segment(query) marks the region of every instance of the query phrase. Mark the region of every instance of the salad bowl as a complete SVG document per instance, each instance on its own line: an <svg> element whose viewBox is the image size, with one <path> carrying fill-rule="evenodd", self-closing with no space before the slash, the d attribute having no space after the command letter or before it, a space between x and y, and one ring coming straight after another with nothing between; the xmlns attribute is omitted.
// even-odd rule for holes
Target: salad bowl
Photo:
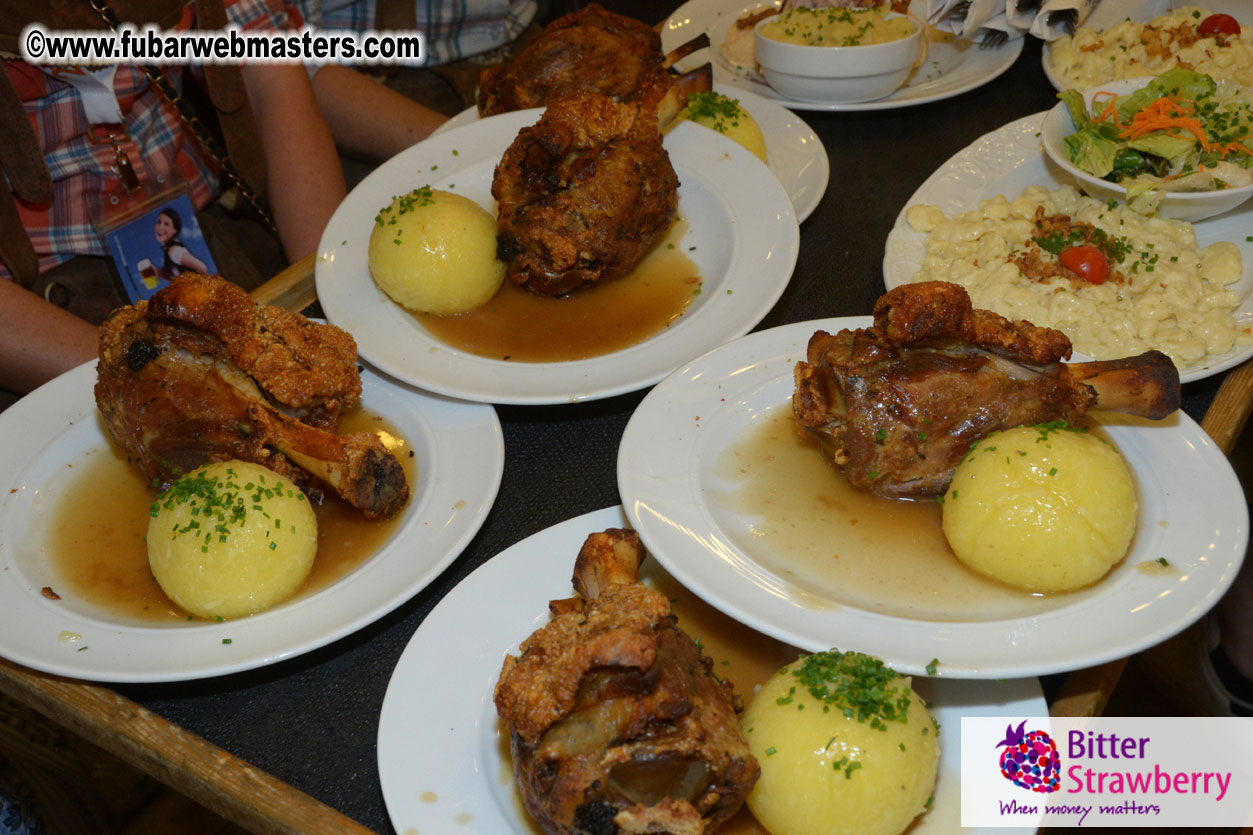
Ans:
<svg viewBox="0 0 1253 835"><path fill-rule="evenodd" d="M1074 162L1065 140L1078 129L1066 103L1062 101L1049 111L1044 120L1041 131L1041 141L1046 154L1058 166L1074 178L1084 192L1099 199L1131 202L1133 208L1140 210L1141 206L1130 200L1127 187L1089 173ZM1235 209L1253 197L1253 184L1202 191L1155 189L1160 200L1156 205L1156 211L1161 217L1191 222L1195 222ZM1093 99L1099 95L1104 102L1108 95L1123 96L1145 87L1152 79L1136 78L1114 81L1081 93L1083 102L1089 112L1093 111Z"/></svg>

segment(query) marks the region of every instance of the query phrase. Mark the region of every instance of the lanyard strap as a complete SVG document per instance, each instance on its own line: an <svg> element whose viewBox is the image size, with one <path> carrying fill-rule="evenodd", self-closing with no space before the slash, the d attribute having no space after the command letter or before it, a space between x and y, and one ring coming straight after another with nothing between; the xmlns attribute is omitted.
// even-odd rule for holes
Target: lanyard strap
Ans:
<svg viewBox="0 0 1253 835"><path fill-rule="evenodd" d="M199 117L158 68L145 64L138 64L141 70L166 102L173 106L181 120L197 138L204 149L217 164L235 189L242 195L271 230L276 229L272 215L254 190L244 179L230 160L226 152L211 131L206 129ZM105 0L89 0L92 7L111 29L117 31L121 22L108 7Z"/></svg>

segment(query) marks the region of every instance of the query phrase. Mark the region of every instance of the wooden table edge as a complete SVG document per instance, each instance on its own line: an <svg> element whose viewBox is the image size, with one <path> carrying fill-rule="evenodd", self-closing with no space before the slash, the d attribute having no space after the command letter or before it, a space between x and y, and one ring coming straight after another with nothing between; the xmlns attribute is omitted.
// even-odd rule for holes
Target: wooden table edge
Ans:
<svg viewBox="0 0 1253 835"><path fill-rule="evenodd" d="M364 835L372 832L341 813L121 695L105 686L49 675L0 659L0 690L232 822L260 835L283 833L306 835Z"/></svg>

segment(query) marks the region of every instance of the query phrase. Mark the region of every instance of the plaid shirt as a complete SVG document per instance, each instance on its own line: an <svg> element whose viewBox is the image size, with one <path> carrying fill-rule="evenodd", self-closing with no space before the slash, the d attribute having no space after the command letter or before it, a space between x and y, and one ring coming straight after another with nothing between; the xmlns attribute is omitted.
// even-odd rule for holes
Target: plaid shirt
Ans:
<svg viewBox="0 0 1253 835"><path fill-rule="evenodd" d="M17 197L19 216L38 256L41 273L77 255L106 255L106 250L92 220L101 217L110 205L120 205L126 192L114 169L115 150L106 129L91 129L77 89L18 59L4 60L5 68L32 123L54 184L51 204L29 204ZM218 178L212 163L202 155L199 142L184 126L175 109L165 101L136 65L119 66L112 86L123 117L124 135L118 133L117 140L142 182L157 192L174 180L186 183L193 204L200 209L218 194ZM295 28L301 24L299 15L276 0L227 0L228 19L245 29ZM194 22L194 10L189 3L176 29L190 29ZM0 261L0 278L12 279L7 267Z"/></svg>
<svg viewBox="0 0 1253 835"><path fill-rule="evenodd" d="M426 65L440 65L485 52L513 41L534 18L538 9L536 0L411 0L416 6L417 29L424 34L427 53ZM296 0L305 20L314 28L362 31L374 29L376 0Z"/></svg>

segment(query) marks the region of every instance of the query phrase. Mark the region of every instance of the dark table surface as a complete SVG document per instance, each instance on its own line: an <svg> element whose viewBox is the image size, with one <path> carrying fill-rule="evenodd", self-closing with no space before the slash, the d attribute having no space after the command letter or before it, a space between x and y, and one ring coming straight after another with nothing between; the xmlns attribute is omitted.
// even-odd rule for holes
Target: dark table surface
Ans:
<svg viewBox="0 0 1253 835"><path fill-rule="evenodd" d="M622 432L644 391L589 403L543 407L496 407L504 430L506 461L499 497L481 530L446 572L406 604L357 633L311 653L255 671L206 680L163 685L118 686L123 694L381 833L393 832L381 792L376 756L376 738L381 707L391 673L406 644L438 601L471 571L513 543L575 515L620 503L616 482L616 452ZM1025 115L1048 109L1056 101L1041 68L1041 43L1029 37L1021 56L1006 73L982 87L946 101L903 109L850 113L801 112L827 148L831 170L827 195L801 228L800 255L790 286L757 329L824 317L868 314L883 289L881 264L886 236L910 196L939 165L982 135ZM1221 380L1214 378L1185 388L1185 411L1199 421ZM669 4L609 3L620 11L653 21L664 19ZM442 686L433 674L430 687Z"/></svg>

